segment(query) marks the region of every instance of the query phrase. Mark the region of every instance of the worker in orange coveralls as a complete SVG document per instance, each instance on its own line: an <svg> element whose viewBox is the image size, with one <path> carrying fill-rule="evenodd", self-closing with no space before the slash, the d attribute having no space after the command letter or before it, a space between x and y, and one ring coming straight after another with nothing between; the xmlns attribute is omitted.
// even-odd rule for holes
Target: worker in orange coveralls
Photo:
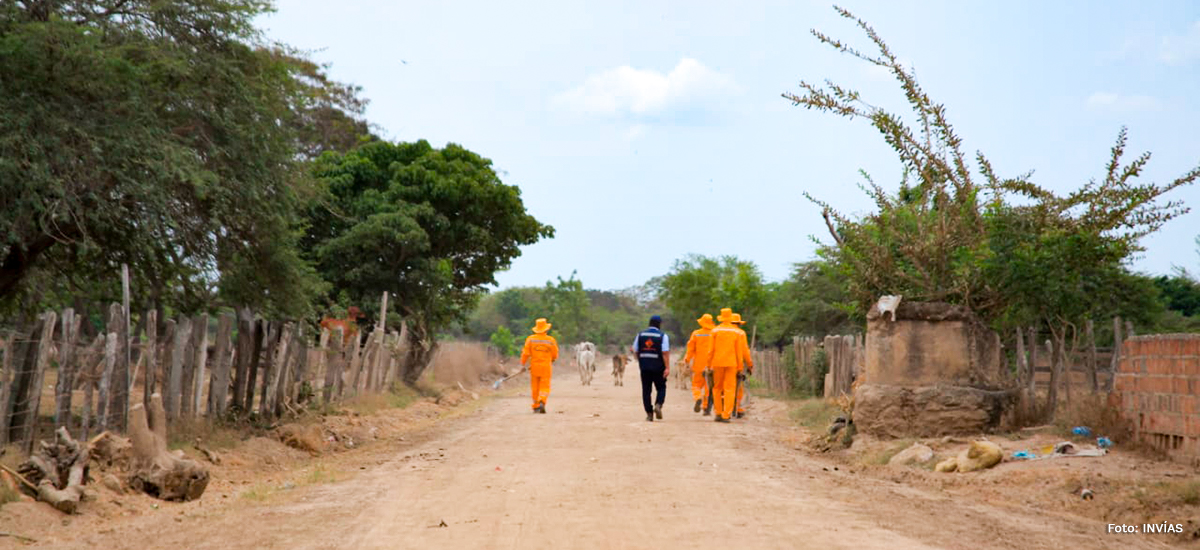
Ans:
<svg viewBox="0 0 1200 550"><path fill-rule="evenodd" d="M547 333L552 325L543 318L538 318L532 330L533 334L527 337L524 344L520 360L522 365L527 367L531 376L532 403L533 413L546 414L546 403L550 390L550 382L552 374L552 364L558 357L559 348L555 339Z"/></svg>
<svg viewBox="0 0 1200 550"><path fill-rule="evenodd" d="M684 361L686 363L690 362L693 374L692 381L692 391L694 402L694 412L700 412L703 405L705 417L711 413L711 402L709 398L709 390L705 372L709 367L708 361L711 355L712 339L711 332L715 325L711 314L706 313L697 321L700 327L692 332L688 341Z"/></svg>
<svg viewBox="0 0 1200 550"><path fill-rule="evenodd" d="M713 372L713 396L717 409L713 419L717 422L728 423L734 411L738 368L744 363L744 346L742 342L742 331L732 323L733 315L731 308L723 308L717 319L721 323L711 331L713 340L709 363Z"/></svg>
<svg viewBox="0 0 1200 550"><path fill-rule="evenodd" d="M743 352L744 363L738 365L737 375L736 406L736 418L742 418L745 414L744 402L745 390L745 382L748 375L753 374L754 365L751 352L748 343L747 335L741 327L746 323L742 319L740 314L734 312L732 322L738 329L741 333L741 345Z"/></svg>

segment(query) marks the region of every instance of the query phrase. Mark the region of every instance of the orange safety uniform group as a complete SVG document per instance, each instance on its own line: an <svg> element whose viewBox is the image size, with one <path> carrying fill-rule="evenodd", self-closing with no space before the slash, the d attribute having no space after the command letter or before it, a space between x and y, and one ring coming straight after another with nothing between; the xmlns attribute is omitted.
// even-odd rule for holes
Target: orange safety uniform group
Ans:
<svg viewBox="0 0 1200 550"><path fill-rule="evenodd" d="M552 374L553 362L558 358L559 348L556 340L548 333L552 325L543 318L538 318L532 330L533 334L527 337L524 343L520 361L522 365L528 367L531 377L532 409L537 413L545 414L545 405L550 392L550 382Z"/></svg>
<svg viewBox="0 0 1200 550"><path fill-rule="evenodd" d="M688 357L693 357L696 362L703 361L712 372L711 396L715 407L715 420L719 422L728 422L735 413L745 413L739 404L745 392L738 385L738 375L744 367L752 372L753 364L745 332L737 326L741 321L740 315L734 314L730 308L723 308L717 319L720 324L704 332L706 320L711 325L711 316L707 314L698 321L702 328L694 332L688 346ZM693 352L693 348L701 348L703 340L709 340L706 358L699 351ZM693 373L697 364L693 361ZM695 385L692 396L696 396Z"/></svg>

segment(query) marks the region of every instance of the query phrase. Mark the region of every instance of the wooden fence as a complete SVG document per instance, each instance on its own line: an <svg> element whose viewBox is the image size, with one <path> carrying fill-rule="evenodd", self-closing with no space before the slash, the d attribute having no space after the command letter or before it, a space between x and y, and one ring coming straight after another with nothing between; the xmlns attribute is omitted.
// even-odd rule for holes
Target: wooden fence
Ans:
<svg viewBox="0 0 1200 550"><path fill-rule="evenodd" d="M843 393L850 393L853 380L859 371L863 357L863 340L861 335L827 336L823 339L805 336L794 336L791 349L786 352L774 350L754 350L755 377L761 380L772 393L788 393L797 390L828 397L835 397ZM823 348L829 372L818 372L812 369L815 356Z"/></svg>
<svg viewBox="0 0 1200 550"><path fill-rule="evenodd" d="M83 318L71 309L41 314L30 329L0 331L0 444L17 443L28 452L37 439L62 426L84 439L103 430L125 431L131 404L148 401L151 394L160 392L170 421L199 418L216 419L236 415L274 420L316 402L335 403L359 393L385 391L399 376L404 327L398 332L378 325L363 339L361 334L344 335L343 329L322 330L314 343L311 328L302 322L262 320L247 310L217 315L182 316L160 323L154 309L139 318L136 331L131 331L120 303L109 307L106 325L90 340L82 338Z"/></svg>

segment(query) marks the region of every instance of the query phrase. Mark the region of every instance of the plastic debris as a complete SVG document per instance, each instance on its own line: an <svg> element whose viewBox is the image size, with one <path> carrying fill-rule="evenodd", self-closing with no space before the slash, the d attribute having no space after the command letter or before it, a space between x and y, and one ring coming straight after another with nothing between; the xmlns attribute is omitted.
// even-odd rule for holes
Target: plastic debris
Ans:
<svg viewBox="0 0 1200 550"><path fill-rule="evenodd" d="M1104 436L1097 438L1097 445L1101 448L1109 448L1113 445L1112 441L1108 438Z"/></svg>
<svg viewBox="0 0 1200 550"><path fill-rule="evenodd" d="M1036 454L1030 451L1024 450L1020 450L1022 451L1017 451L1012 454L1012 459L1031 459L1038 458Z"/></svg>
<svg viewBox="0 0 1200 550"><path fill-rule="evenodd" d="M1083 426L1078 426L1072 429L1072 433L1079 436L1086 437L1090 437L1092 433L1089 427Z"/></svg>
<svg viewBox="0 0 1200 550"><path fill-rule="evenodd" d="M1081 498L1084 500L1092 500L1094 497L1094 493L1089 489L1083 489L1081 492Z"/></svg>

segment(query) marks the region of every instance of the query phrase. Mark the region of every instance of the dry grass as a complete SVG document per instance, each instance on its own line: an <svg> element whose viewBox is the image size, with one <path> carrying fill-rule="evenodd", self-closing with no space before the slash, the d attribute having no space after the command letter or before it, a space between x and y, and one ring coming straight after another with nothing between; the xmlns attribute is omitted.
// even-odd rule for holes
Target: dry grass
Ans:
<svg viewBox="0 0 1200 550"><path fill-rule="evenodd" d="M191 419L180 419L170 425L168 429L168 448L172 450L182 449L191 446L198 438L202 445L210 450L217 451L232 448L246 438L247 434L233 427L220 424L214 424L202 418L193 418Z"/></svg>
<svg viewBox="0 0 1200 550"><path fill-rule="evenodd" d="M793 421L814 433L819 434L823 433L836 417L842 415L842 411L839 406L824 399L818 398L793 401L789 407L789 418Z"/></svg>
<svg viewBox="0 0 1200 550"><path fill-rule="evenodd" d="M421 396L418 391L402 384L396 384L388 392L380 393L371 393L358 395L346 400L340 407L360 415L372 415L382 410L394 408L405 408L418 400Z"/></svg>
<svg viewBox="0 0 1200 550"><path fill-rule="evenodd" d="M489 355L487 345L476 342L444 342L439 344L439 348L428 369L435 383L448 386L456 386L459 382L468 387L479 385L483 375L494 378L503 374L504 368L499 365L499 358ZM516 360L511 358L507 360L508 369L516 368Z"/></svg>

